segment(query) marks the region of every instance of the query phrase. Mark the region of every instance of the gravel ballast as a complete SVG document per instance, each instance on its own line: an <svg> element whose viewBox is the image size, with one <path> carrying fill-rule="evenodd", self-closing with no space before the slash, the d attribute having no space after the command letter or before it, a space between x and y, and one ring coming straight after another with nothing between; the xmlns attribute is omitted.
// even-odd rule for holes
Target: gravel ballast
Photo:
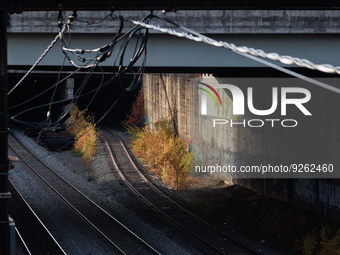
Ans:
<svg viewBox="0 0 340 255"><path fill-rule="evenodd" d="M102 143L98 143L96 158L92 163L90 171L93 181L89 182L86 170L86 166L81 162L81 158L76 156L69 151L57 152L52 153L46 149L36 144L36 141L23 135L23 130L17 129L14 131L19 138L30 147L32 151L40 157L63 177L88 196L138 235L161 252L163 254L201 254L197 249L180 238L181 235L175 235L176 231L169 224L153 221L150 222L150 214L154 214L152 210L147 207L135 197L128 194L120 185L111 171L104 151ZM25 198L37 212L38 216L43 220L56 239L68 254L112 254L107 245L87 228L82 226L83 222L79 219L74 219L64 218L63 222L56 222L56 218L60 219L60 214L65 213L59 209L63 207L53 199L53 195L44 187L31 176L30 171L20 163L15 163L15 167L14 171L22 170L18 173L10 175L10 180L14 183Z"/></svg>
<svg viewBox="0 0 340 255"><path fill-rule="evenodd" d="M163 254L202 254L197 243L158 215L136 196L117 180L109 165L104 149L104 144L99 141L96 156L90 167L91 182L89 182L86 168L81 159L70 151L56 152L51 152L37 144L35 140L25 136L23 130L15 128L16 135L49 165L53 168L62 176L126 226ZM54 201L52 194L33 179L29 169L16 162L14 172L22 170L18 173L10 175L10 178L46 224L60 244L68 254L113 254L112 249L86 227L82 226L82 220L65 218L61 223L54 220L60 213L61 205ZM217 179L193 185L194 190L180 191L172 190L164 186L160 180L148 174L148 178L153 180L155 185L177 202L214 226L249 245L266 254L280 254L266 246L262 245L260 240L255 240L247 237L238 230L236 226L230 226L226 221L214 218L197 207L202 201L202 197L210 194L214 194L214 190L222 190L227 185L221 185ZM128 134L116 130L116 133L128 143ZM219 204L223 203L223 197L220 192L214 199Z"/></svg>

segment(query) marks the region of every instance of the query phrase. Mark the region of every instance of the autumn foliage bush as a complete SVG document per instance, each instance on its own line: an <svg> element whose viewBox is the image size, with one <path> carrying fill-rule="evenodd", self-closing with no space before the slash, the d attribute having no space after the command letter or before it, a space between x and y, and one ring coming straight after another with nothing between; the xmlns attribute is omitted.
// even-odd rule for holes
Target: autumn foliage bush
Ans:
<svg viewBox="0 0 340 255"><path fill-rule="evenodd" d="M190 181L190 154L188 150L188 142L175 135L174 128L172 122L168 120L161 120L155 124L155 126L148 125L143 128L133 127L129 128L128 131L132 138L131 143L132 149L142 162L147 165L147 170L160 177L165 184L177 189L184 189Z"/></svg>
<svg viewBox="0 0 340 255"><path fill-rule="evenodd" d="M340 229L337 230L336 234L332 235L330 235L330 229L326 227L323 227L323 228L319 230L319 234L318 236L318 231L315 229L312 233L308 233L303 239L303 243L302 252L303 255L339 255L340 253Z"/></svg>
<svg viewBox="0 0 340 255"><path fill-rule="evenodd" d="M70 116L65 123L68 125L67 131L74 135L75 139L74 148L75 152L81 155L83 163L87 166L87 173L89 180L91 177L90 168L90 164L94 158L96 153L97 141L99 135L100 135L95 126L93 114L86 113L88 110L80 111L77 106L73 106L70 112Z"/></svg>
<svg viewBox="0 0 340 255"><path fill-rule="evenodd" d="M142 91L143 90L140 90L137 95L135 100L131 108L130 113L122 123L125 126L132 127L137 126L141 126L143 123L143 117L144 99L144 95Z"/></svg>

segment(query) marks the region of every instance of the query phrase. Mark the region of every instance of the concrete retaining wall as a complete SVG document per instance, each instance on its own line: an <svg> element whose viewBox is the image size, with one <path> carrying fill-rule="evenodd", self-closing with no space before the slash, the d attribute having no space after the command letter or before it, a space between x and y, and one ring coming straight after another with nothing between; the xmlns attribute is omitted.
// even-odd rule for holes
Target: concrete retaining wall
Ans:
<svg viewBox="0 0 340 255"><path fill-rule="evenodd" d="M281 116L279 101L277 112L265 118L282 119L295 119L299 122L297 127L293 128L273 127L269 125L259 128L252 128L241 125L230 127L230 125L221 125L214 128L211 123L214 116L201 116L201 90L197 89L199 80L209 84L218 83L228 83L228 79L214 78L207 78L201 79L199 75L171 74L147 74L144 79L143 88L145 95L145 115L149 122L153 123L162 118L172 116L180 135L190 140L192 150L198 152L202 157L202 164L207 165L217 164L222 165L233 165L239 167L243 165L289 165L293 163L300 164L333 164L335 173L340 171L340 137L337 132L340 128L340 104L339 95L307 83L295 83L290 79L283 81L292 87L305 87L311 92L312 98L305 106L311 112L313 116L304 116L299 109L293 105L287 109L287 116ZM279 198L305 208L331 217L340 220L340 184L338 179L313 178L313 174L307 178L283 178L279 175L267 179L255 178L238 178L232 175L227 179L225 175L214 174L210 176L223 178L231 183L236 183L247 187L261 193ZM218 117L241 122L245 119L265 119L258 116L254 117L247 109L244 116L233 116L232 111L233 100L228 94L218 89L223 103L227 108L229 103L229 109L219 109L212 107ZM271 104L271 88L273 84L258 86L254 83L250 85L248 79L245 83L254 88L254 104L257 109L268 109ZM328 80L331 85L339 87L338 79ZM239 85L246 96L246 88Z"/></svg>
<svg viewBox="0 0 340 255"><path fill-rule="evenodd" d="M189 137L190 125L190 79L196 75L190 74L145 74L143 80L143 89L145 100L145 117L148 123L152 124L164 118L170 118L174 121L175 128L180 136L187 138Z"/></svg>

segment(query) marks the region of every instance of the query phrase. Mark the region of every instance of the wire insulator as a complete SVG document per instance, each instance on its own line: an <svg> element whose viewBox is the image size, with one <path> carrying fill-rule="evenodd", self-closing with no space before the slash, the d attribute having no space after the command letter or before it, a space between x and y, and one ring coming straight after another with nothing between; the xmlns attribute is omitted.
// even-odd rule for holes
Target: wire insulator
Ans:
<svg viewBox="0 0 340 255"><path fill-rule="evenodd" d="M73 15L69 15L68 18L69 21L72 22L74 21L75 17Z"/></svg>
<svg viewBox="0 0 340 255"><path fill-rule="evenodd" d="M85 51L81 49L77 49L74 51L78 54L84 54L85 52Z"/></svg>

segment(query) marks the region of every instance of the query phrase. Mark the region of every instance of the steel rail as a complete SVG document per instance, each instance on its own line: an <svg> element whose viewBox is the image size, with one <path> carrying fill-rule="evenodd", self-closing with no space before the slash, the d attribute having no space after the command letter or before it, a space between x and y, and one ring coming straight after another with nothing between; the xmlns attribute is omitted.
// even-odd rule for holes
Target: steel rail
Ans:
<svg viewBox="0 0 340 255"><path fill-rule="evenodd" d="M24 247L26 252L29 254L27 255L32 255L32 254L29 249L21 235L18 229L17 228L16 226L15 229L16 233L20 240L20 241Z"/></svg>
<svg viewBox="0 0 340 255"><path fill-rule="evenodd" d="M11 181L12 180L8 180L11 187L19 196L20 198L38 221L43 228L64 255L68 255L67 254L59 244L52 234L40 219L38 216L27 202L19 191ZM31 254L30 250L29 249L16 226L15 228L16 232L20 240L28 253Z"/></svg>
<svg viewBox="0 0 340 255"><path fill-rule="evenodd" d="M88 219L79 211L65 198L55 189L40 175L26 162L24 160L9 144L8 146L24 164L29 168L30 168L33 173L40 179L55 193L75 212L88 224L98 233L99 233L101 237L102 237L107 241L118 251L122 254L125 254L123 250L122 250L105 235Z"/></svg>
<svg viewBox="0 0 340 255"><path fill-rule="evenodd" d="M226 254L220 250L204 240L196 235L192 232L180 224L158 208L146 198L128 181L117 164L110 147L106 139L104 138L103 138L109 151L113 164L121 178L132 191L143 201L163 217L170 222L183 231L191 236L215 252L219 254ZM119 142L121 142L121 140L114 134L109 131L112 134L116 137ZM125 146L121 143L121 144L125 150ZM129 159L131 159L130 156Z"/></svg>
<svg viewBox="0 0 340 255"><path fill-rule="evenodd" d="M119 221L93 201L84 194L78 189L59 174L53 169L40 159L32 152L27 147L19 138L15 136L15 135L12 131L11 134L30 154L31 154L42 164L79 194L83 197L89 202L97 209L111 219L116 224L131 235L134 238L141 243L148 249L153 253L158 255L162 254L157 251L157 250L147 243L141 238ZM118 251L122 254L126 253L117 245L113 242L103 233L89 220L79 211L65 198L56 190L40 175L15 152L13 148L9 144L9 146L21 160L28 167L48 186L71 208L87 223L106 240Z"/></svg>
<svg viewBox="0 0 340 255"><path fill-rule="evenodd" d="M115 167L117 171L122 179L131 190L143 201L158 213L173 224L179 228L205 245L211 249L219 254L226 254L221 251L210 244L193 233L174 220L155 206L137 190L125 177L120 169L117 164L107 141L105 138L103 138L109 150L110 156Z"/></svg>
<svg viewBox="0 0 340 255"><path fill-rule="evenodd" d="M101 127L114 136L118 140L127 156L133 166L135 170L145 182L147 184L156 192L183 212L188 216L200 223L210 230L214 232L224 238L226 238L234 243L239 246L246 249L254 254L263 255L263 253L253 249L249 246L228 235L209 224L186 209L181 206L176 202L170 198L151 183L139 169L134 162L126 148L121 138L113 132L105 127ZM115 162L111 151L106 140L104 139L108 147L115 166L119 174L126 184L130 187L133 185L127 181L123 174ZM157 208L137 191L133 186L131 189L145 202L151 206L155 210L163 215L165 213L161 211ZM195 238L200 241L204 241L202 243L206 244L206 242L200 238L196 236ZM196 235L189 231L188 231L190 235ZM219 249L218 252L222 252ZM173 221L172 219L169 221ZM207 245L210 246L210 244Z"/></svg>

